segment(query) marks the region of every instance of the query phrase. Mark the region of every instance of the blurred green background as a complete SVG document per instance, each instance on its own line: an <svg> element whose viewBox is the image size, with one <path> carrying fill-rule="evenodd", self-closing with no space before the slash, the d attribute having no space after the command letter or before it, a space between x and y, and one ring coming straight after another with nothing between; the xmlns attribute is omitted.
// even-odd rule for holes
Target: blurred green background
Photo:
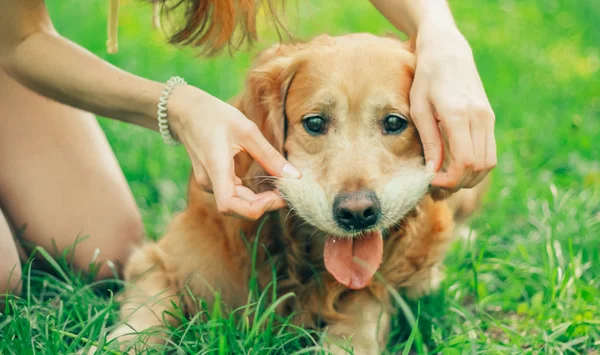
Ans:
<svg viewBox="0 0 600 355"><path fill-rule="evenodd" d="M596 0L455 0L450 2L458 25L472 46L479 71L497 118L498 167L494 171L493 187L472 227L478 238L472 243L459 242L447 257L447 272L441 294L424 300L423 334L450 354L465 352L528 353L584 353L600 346L599 320L600 316L600 227L600 2ZM210 59L198 57L193 51L176 49L166 43L161 33L151 27L151 7L140 1L122 1L119 30L120 53L108 56L105 48L108 1L48 0L48 5L56 27L60 33L119 67L136 74L163 82L174 74L224 100L238 93L254 54L259 50L276 42L278 37L270 26L263 26L261 42L252 50ZM159 237L175 212L184 208L186 187L190 166L184 148L167 148L156 133L102 118L101 123L129 182L143 215L148 235L153 238ZM288 25L290 32L302 40L321 33L336 35L352 32L388 33L395 30L366 0L338 1L297 1L287 4ZM404 340L390 340L391 352Z"/></svg>

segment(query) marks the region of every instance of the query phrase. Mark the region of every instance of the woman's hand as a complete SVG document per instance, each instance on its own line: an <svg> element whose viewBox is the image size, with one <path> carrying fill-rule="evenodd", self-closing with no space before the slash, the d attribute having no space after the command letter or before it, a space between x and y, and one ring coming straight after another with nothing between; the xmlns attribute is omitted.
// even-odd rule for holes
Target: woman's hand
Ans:
<svg viewBox="0 0 600 355"><path fill-rule="evenodd" d="M234 107L192 86L180 86L173 91L168 104L170 126L174 134L185 146L190 157L197 183L206 191L214 193L218 209L222 214L233 215L254 220L262 216L265 212L279 209L285 205L284 199L273 190L257 194L242 185L241 179L234 174L234 156L244 150L248 153L272 176L302 177L300 173L266 140L255 124Z"/></svg>
<svg viewBox="0 0 600 355"><path fill-rule="evenodd" d="M431 184L452 191L473 187L481 181L496 164L496 145L494 135L494 126L495 118L476 68L471 50L465 39L453 24L432 20L425 19L420 23L416 39L417 66L414 80L410 95L411 105L411 115L418 129L423 144L426 161L438 171L444 162L448 164L445 170L437 174Z"/></svg>

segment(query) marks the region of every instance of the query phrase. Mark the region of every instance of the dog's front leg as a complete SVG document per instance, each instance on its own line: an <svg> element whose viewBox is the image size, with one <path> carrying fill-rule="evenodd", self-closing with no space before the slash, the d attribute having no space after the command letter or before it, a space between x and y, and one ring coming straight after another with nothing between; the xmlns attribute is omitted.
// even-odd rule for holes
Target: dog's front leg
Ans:
<svg viewBox="0 0 600 355"><path fill-rule="evenodd" d="M328 324L323 337L323 346L333 354L377 355L382 353L385 347L389 331L390 316L383 304L367 291L357 291L345 298L339 308L346 319Z"/></svg>
<svg viewBox="0 0 600 355"><path fill-rule="evenodd" d="M134 252L131 257L125 271L126 288L119 297L121 301L120 314L121 323L108 336L107 343L117 339L121 351L125 351L129 354L136 354L146 351L148 347L163 344L168 337L166 330L165 323L177 324L177 320L170 315L178 313L176 309L181 306L178 290L174 289L170 282L168 274L164 268L159 247L154 244L150 244ZM98 350L93 346L87 354L95 354Z"/></svg>

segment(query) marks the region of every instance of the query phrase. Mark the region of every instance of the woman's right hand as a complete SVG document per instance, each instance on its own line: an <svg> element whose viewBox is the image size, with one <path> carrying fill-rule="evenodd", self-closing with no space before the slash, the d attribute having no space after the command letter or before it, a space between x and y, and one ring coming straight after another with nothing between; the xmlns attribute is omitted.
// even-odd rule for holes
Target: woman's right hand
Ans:
<svg viewBox="0 0 600 355"><path fill-rule="evenodd" d="M225 215L232 215L254 220L260 218L265 212L279 209L285 205L284 199L273 190L257 194L243 185L241 179L235 175L234 164L234 156L243 151L247 152L272 176L301 178L300 172L289 163L265 138L256 125L234 107L192 86L187 85L178 87L172 93L168 103L169 123L173 134L186 148L191 160L196 181L205 191L214 193L218 210Z"/></svg>

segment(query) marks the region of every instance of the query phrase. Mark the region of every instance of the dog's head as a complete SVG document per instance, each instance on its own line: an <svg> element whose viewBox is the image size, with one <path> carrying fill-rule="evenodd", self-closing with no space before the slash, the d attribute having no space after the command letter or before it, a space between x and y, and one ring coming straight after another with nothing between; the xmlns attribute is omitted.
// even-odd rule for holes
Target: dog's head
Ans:
<svg viewBox="0 0 600 355"><path fill-rule="evenodd" d="M363 34L355 34L338 37L321 36L307 43L277 46L262 53L248 78L247 91L241 98L241 110L256 123L269 141L286 156L291 163L302 171L302 179L279 179L277 185L293 212L326 236L324 255L325 265L337 280L352 288L365 287L382 260L382 231L400 223L407 213L414 209L428 191L431 175L425 172L423 151L416 128L409 115L409 94L416 60L405 43L395 39ZM362 259L362 263L353 263L354 258Z"/></svg>

